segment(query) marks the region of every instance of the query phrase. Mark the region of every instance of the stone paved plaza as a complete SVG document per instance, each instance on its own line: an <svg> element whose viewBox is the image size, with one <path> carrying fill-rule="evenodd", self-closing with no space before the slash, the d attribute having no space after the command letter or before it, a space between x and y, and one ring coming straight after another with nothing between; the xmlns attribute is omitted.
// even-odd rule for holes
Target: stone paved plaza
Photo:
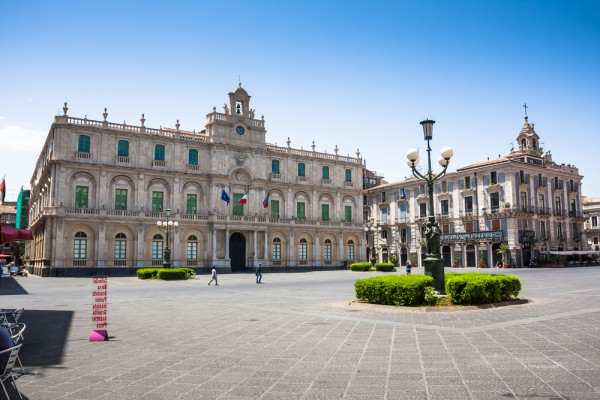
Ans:
<svg viewBox="0 0 600 400"><path fill-rule="evenodd" d="M133 277L109 278L109 341L90 343L92 288L91 278L4 278L0 290L0 308L26 307L23 320L28 324L22 356L27 374L16 381L25 398L32 399L481 399L600 399L600 268L554 269L484 270L488 273L510 273L519 276L523 285L521 297L534 301L529 304L489 309L442 312L425 312L402 308L349 304L353 299L353 281L375 274L344 271L263 274L263 285L257 285L252 274L219 275L219 286L207 286L208 274L191 281L139 281Z"/></svg>

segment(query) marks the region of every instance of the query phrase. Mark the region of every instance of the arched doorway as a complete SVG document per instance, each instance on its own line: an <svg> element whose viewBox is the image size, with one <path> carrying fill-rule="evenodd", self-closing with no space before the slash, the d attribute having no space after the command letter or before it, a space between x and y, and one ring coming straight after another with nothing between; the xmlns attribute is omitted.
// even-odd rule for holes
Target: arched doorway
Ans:
<svg viewBox="0 0 600 400"><path fill-rule="evenodd" d="M401 250L400 260L400 264L401 266L406 265L408 258L407 249L406 247L402 247Z"/></svg>
<svg viewBox="0 0 600 400"><path fill-rule="evenodd" d="M498 243L494 243L492 246L493 260L494 266L495 266L497 262L502 260L502 254L498 253L498 249L500 248L500 244Z"/></svg>
<svg viewBox="0 0 600 400"><path fill-rule="evenodd" d="M475 249L474 245L470 244L466 246L467 263L467 267L476 267L476 258Z"/></svg>
<svg viewBox="0 0 600 400"><path fill-rule="evenodd" d="M444 267L451 267L452 263L451 253L451 249L450 246L443 246L442 249L442 254L444 263Z"/></svg>
<svg viewBox="0 0 600 400"><path fill-rule="evenodd" d="M245 238L240 232L236 232L231 235L229 242L229 257L231 261L231 267L232 271L246 271L246 243Z"/></svg>

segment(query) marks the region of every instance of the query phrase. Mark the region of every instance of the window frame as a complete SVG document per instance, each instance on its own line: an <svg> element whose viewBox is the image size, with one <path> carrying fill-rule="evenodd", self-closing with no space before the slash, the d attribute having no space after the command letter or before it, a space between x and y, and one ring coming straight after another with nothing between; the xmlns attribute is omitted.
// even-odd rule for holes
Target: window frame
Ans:
<svg viewBox="0 0 600 400"><path fill-rule="evenodd" d="M86 135L79 135L78 140L78 152L83 153L90 153L91 147L91 140L90 136Z"/></svg>
<svg viewBox="0 0 600 400"><path fill-rule="evenodd" d="M154 150L154 161L165 161L165 155L166 151L165 150L165 146L161 144L156 144Z"/></svg>

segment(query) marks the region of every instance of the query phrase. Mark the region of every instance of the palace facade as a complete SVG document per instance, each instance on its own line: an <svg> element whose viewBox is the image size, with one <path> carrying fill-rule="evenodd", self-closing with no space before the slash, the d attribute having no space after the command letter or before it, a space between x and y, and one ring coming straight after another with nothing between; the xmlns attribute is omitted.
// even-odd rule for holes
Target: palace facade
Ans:
<svg viewBox="0 0 600 400"><path fill-rule="evenodd" d="M518 148L506 156L457 169L434 183L434 211L442 232L442 254L446 266L453 265L475 267L482 261L487 266L493 266L501 257L496 251L502 243L509 246L508 260L512 266L524 266L541 252L554 251L583 250L587 248L582 239L584 218L582 213L581 176L575 166L553 163L550 152L544 152L540 145L539 137L526 116L524 125L517 137ZM413 178L367 189L363 194L363 218L382 228L374 241L379 260L385 259L393 253L403 265L408 258L420 265L425 257L425 238L421 231L421 223L427 216L428 198L427 187L423 181Z"/></svg>
<svg viewBox="0 0 600 400"><path fill-rule="evenodd" d="M267 143L264 115L258 120L250 106L250 96L239 84L220 114L215 107L206 117L206 127L201 132L180 130L179 120L174 129L146 127L143 113L139 126L108 122L106 108L101 121L70 117L66 102L63 115L55 117L31 179L30 226L35 239L26 245L32 272L41 275L77 275L100 271L106 273L162 265L164 250L169 246L173 266L188 266L199 270L215 266L224 271L250 269L260 261L264 267L333 268L345 261L359 260L359 249L366 247L360 208L363 179L362 161L358 150L355 157L338 155L337 145L334 154L317 152L313 141L312 151L292 148L289 137L285 148ZM157 223L168 218L179 223L169 240Z"/></svg>

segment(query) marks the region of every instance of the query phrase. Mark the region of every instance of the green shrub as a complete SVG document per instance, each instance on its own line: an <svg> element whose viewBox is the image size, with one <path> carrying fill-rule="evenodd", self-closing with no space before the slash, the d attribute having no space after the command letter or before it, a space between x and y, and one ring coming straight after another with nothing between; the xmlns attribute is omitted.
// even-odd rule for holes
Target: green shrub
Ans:
<svg viewBox="0 0 600 400"><path fill-rule="evenodd" d="M165 280L182 279L191 279L195 277L195 272L193 269L185 268L144 268L138 270L137 273L138 279L161 279Z"/></svg>
<svg viewBox="0 0 600 400"><path fill-rule="evenodd" d="M486 304L509 300L517 296L522 286L518 277L507 275L484 274L478 273L470 273L454 274L446 274L445 286L447 295L449 296L453 304L466 305Z"/></svg>
<svg viewBox="0 0 600 400"><path fill-rule="evenodd" d="M425 288L433 285L433 278L428 276L418 275L393 275L389 276L382 276L365 279L360 279L355 282L355 291L357 299L362 299L374 304L380 304L400 306L401 305L419 305L424 302L425 292Z"/></svg>
<svg viewBox="0 0 600 400"><path fill-rule="evenodd" d="M157 277L159 268L143 268L137 270L137 275L138 279L156 279Z"/></svg>
<svg viewBox="0 0 600 400"><path fill-rule="evenodd" d="M376 263L375 266L376 271L387 272L396 271L396 269L393 263Z"/></svg>
<svg viewBox="0 0 600 400"><path fill-rule="evenodd" d="M371 264L369 263L352 263L350 267L351 271L369 271L371 267Z"/></svg>

